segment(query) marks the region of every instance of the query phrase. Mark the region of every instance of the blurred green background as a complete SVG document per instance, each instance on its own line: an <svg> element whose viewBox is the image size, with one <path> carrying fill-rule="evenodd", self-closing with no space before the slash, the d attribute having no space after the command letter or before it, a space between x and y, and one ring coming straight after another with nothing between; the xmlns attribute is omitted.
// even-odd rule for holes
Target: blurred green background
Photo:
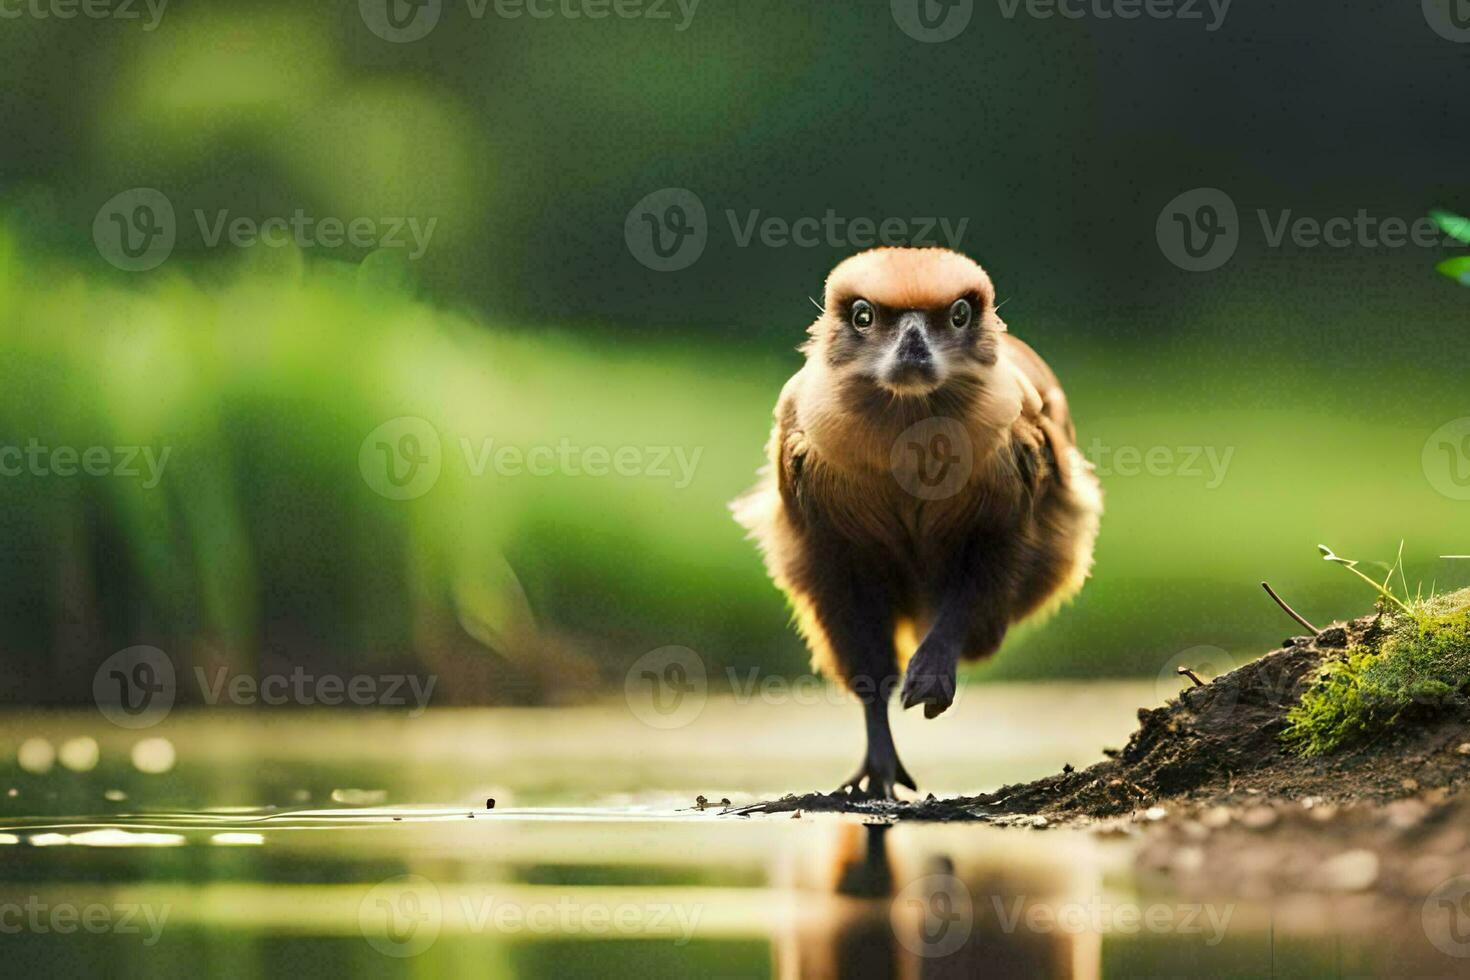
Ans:
<svg viewBox="0 0 1470 980"><path fill-rule="evenodd" d="M0 700L34 704L87 702L96 665L119 648L152 643L182 664L434 671L436 703L564 702L613 685L643 652L674 643L700 652L719 687L727 668L800 674L806 657L754 552L724 510L760 465L770 412L829 268L854 247L742 244L726 215L967 220L959 247L991 269L1013 331L1042 351L1066 383L1085 447L1102 468L1108 508L1093 583L1051 623L1019 632L981 676L1023 678L1154 675L1178 652L1204 644L1253 655L1295 630L1258 589L1267 578L1313 621L1363 613L1367 596L1315 557L1319 541L1360 560L1391 560L1404 539L1409 578L1444 587L1470 584L1470 535L1460 458L1440 458L1441 427L1467 415L1466 290L1432 270L1453 247L1272 244L1258 217L1419 219L1433 207L1470 207L1460 78L1468 51L1430 31L1417 5L1320 14L1286 2L1241 5L1217 33L1182 21L1009 20L984 3L959 39L923 44L898 29L888 3L701 2L682 31L681 19L508 19L450 2L427 37L399 44L374 34L356 3L178 3L156 22L19 17L0 31L0 446L141 447L169 454L161 478L21 473L0 478ZM216 218L292 216L435 224L422 256L369 244L211 245ZM1221 269L1191 274L1169 262L1154 233L1165 204L1196 186L1224 189L1240 210L1240 248ZM709 211L708 245L696 263L672 273L646 268L624 240L630 208L666 187L689 188ZM175 209L178 238L165 262L144 272L117 269L93 237L100 210L129 188L156 188ZM639 476L476 472L485 447L635 448ZM369 463L403 417L423 420L438 440L439 479L413 499L394 500Z"/></svg>

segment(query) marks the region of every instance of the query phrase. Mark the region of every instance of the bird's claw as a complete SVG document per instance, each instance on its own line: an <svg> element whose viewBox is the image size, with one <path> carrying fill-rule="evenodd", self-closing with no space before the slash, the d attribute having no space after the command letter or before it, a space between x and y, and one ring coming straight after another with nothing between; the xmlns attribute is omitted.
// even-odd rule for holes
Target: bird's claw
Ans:
<svg viewBox="0 0 1470 980"><path fill-rule="evenodd" d="M956 686L956 672L953 660L931 663L926 662L940 658L925 658L922 649L910 664L906 672L901 697L902 708L908 709L918 704L924 704L925 717L931 719L947 710L954 701Z"/></svg>
<svg viewBox="0 0 1470 980"><path fill-rule="evenodd" d="M867 760L852 777L844 782L834 791L834 795L843 796L856 801L879 800L896 800L896 787L900 785L917 792L916 782L895 755L890 763L880 760Z"/></svg>

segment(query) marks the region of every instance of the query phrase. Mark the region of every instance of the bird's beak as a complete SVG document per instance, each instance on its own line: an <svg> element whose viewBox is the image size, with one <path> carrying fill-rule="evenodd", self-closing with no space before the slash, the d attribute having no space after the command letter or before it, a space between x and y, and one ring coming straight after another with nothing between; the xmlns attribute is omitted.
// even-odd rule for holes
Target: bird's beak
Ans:
<svg viewBox="0 0 1470 980"><path fill-rule="evenodd" d="M910 310L900 316L897 326L897 338L889 364L886 381L891 387L899 389L927 389L932 387L938 376L934 354L927 338L927 329L924 315Z"/></svg>

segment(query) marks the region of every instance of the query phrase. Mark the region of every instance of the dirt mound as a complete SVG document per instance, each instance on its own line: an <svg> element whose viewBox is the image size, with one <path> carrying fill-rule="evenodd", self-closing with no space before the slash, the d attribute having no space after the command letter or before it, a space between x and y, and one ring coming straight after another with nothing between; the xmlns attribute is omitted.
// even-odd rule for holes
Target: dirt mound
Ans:
<svg viewBox="0 0 1470 980"><path fill-rule="evenodd" d="M1305 758L1282 747L1280 736L1287 726L1286 714L1320 673L1322 665L1372 634L1378 618L1368 617L1324 630L1318 637L1295 637L1282 648L1208 684L1188 689L1162 708L1139 710L1140 726L1123 749L1089 769L1066 772L982 796L912 802L855 801L833 794L808 794L731 810L740 814L806 811L849 812L890 818L944 821L979 820L1038 825L1126 814L1164 804L1233 805L1292 800L1382 802L1433 790L1451 791L1470 779L1470 702L1458 695L1427 713L1408 713L1376 740L1324 756Z"/></svg>

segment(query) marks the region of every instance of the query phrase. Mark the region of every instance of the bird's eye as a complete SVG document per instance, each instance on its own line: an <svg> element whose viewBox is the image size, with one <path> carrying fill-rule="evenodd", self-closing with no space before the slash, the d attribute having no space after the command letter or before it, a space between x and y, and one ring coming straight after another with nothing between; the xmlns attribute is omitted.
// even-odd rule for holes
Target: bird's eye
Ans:
<svg viewBox="0 0 1470 980"><path fill-rule="evenodd" d="M958 300L951 308L950 315L950 322L957 329L963 329L969 326L974 316L974 309L968 300Z"/></svg>
<svg viewBox="0 0 1470 980"><path fill-rule="evenodd" d="M875 312L873 306L865 300L859 299L853 303L851 313L851 321L854 327L860 331L864 331L870 328L875 321Z"/></svg>

